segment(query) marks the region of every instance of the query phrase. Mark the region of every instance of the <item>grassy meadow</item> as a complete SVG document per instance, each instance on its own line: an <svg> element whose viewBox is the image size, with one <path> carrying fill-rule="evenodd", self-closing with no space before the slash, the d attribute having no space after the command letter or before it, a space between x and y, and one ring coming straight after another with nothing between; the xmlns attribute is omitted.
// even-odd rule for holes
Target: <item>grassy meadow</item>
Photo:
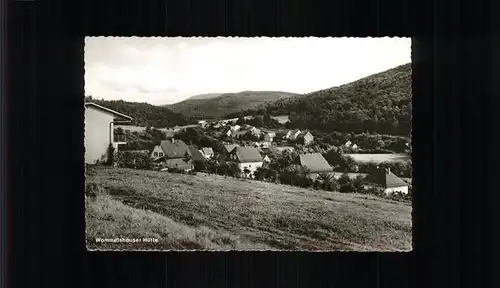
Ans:
<svg viewBox="0 0 500 288"><path fill-rule="evenodd" d="M409 203L397 202L368 195L329 192L207 174L187 175L163 172L101 167L92 167L87 170L86 186L91 187L92 193L86 193L86 241L88 249L161 250L306 250L407 251L412 249L412 232L411 207ZM96 243L95 238L157 238L159 243Z"/></svg>

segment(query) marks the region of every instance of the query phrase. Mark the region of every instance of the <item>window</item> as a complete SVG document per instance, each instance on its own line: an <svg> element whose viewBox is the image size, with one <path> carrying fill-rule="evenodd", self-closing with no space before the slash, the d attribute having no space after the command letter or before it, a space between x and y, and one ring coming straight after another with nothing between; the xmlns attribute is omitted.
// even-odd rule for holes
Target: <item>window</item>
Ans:
<svg viewBox="0 0 500 288"><path fill-rule="evenodd" d="M159 157L163 157L163 152L160 152L158 153Z"/></svg>
<svg viewBox="0 0 500 288"><path fill-rule="evenodd" d="M154 152L154 157L158 157L158 152Z"/></svg>

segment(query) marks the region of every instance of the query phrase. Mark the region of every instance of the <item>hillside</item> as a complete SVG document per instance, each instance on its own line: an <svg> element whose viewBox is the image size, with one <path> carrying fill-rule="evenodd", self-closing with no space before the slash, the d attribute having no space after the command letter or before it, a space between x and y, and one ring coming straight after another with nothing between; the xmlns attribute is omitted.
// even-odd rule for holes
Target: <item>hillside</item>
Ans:
<svg viewBox="0 0 500 288"><path fill-rule="evenodd" d="M412 234L411 205L400 202L396 202L367 195L339 193L313 190L249 180L240 180L233 178L207 174L189 175L115 168L98 167L87 170L86 186L95 188L87 189L86 212L87 249L109 249L118 248L130 250L147 249L182 249L307 250L407 251L412 249ZM158 244L140 243L129 244L95 243L96 237L107 238L119 237L128 238L151 237L159 240ZM98 195L91 199L90 190Z"/></svg>
<svg viewBox="0 0 500 288"><path fill-rule="evenodd" d="M269 102L273 102L282 99L292 98L298 94L285 92L267 91L243 91L245 92L223 94L214 98L202 99L197 99L191 98L181 102L164 106L187 117L192 117L198 119L210 119L221 118L228 114L240 112L242 110L251 109Z"/></svg>
<svg viewBox="0 0 500 288"><path fill-rule="evenodd" d="M161 107L145 103L131 102L127 102L122 100L112 101L94 99L90 97L86 97L86 101L90 101L102 106L109 108L132 117L133 119L131 125L142 126L151 126L160 128L176 126L177 125L188 125L188 120L183 115L176 113L165 107Z"/></svg>
<svg viewBox="0 0 500 288"><path fill-rule="evenodd" d="M315 129L327 132L347 132L351 133L376 132L380 134L401 135L409 136L411 129L412 89L411 62L389 70L366 77L348 84L307 94L303 96L278 100L274 103L263 105L271 115L290 115L291 124L292 128L302 128ZM244 111L244 115L250 115L256 112L255 110ZM235 116L234 114L227 117Z"/></svg>
<svg viewBox="0 0 500 288"><path fill-rule="evenodd" d="M210 93L206 94L201 94L192 96L187 99L187 100L192 99L190 100L203 99L208 99L217 97L223 94L224 93Z"/></svg>

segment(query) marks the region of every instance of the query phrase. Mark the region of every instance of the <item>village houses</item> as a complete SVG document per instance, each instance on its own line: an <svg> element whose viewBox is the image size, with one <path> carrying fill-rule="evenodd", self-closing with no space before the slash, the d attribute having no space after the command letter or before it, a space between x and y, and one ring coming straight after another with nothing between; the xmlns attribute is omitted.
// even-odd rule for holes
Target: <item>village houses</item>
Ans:
<svg viewBox="0 0 500 288"><path fill-rule="evenodd" d="M115 135L114 130L114 125L119 124L130 123L132 119L131 117L91 102L85 102L85 130L84 134L85 152L85 163L90 164L94 164L98 162L107 160L109 146L111 143L115 153L118 152L119 145L126 144L124 135Z"/></svg>

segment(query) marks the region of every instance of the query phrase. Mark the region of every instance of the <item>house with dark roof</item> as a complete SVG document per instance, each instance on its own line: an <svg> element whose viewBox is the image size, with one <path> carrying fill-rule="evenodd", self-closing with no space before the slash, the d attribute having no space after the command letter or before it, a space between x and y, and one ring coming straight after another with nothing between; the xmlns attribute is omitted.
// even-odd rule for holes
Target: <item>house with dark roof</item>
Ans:
<svg viewBox="0 0 500 288"><path fill-rule="evenodd" d="M110 143L114 149L115 153L118 152L119 144L126 144L124 136L115 134L114 124L122 124L129 123L133 120L131 117L92 102L87 102L84 104L85 112L85 129L84 134L85 156L85 163L90 164L94 164L97 162L107 160L108 148Z"/></svg>
<svg viewBox="0 0 500 288"><path fill-rule="evenodd" d="M193 161L206 161L206 159L200 151L195 146L192 145L188 146L189 154L189 155Z"/></svg>
<svg viewBox="0 0 500 288"><path fill-rule="evenodd" d="M186 171L193 169L193 160L203 158L199 152L195 147L186 145L186 143L181 140L173 138L169 140L162 140L159 145L155 146L150 155L151 158L156 162L164 162L168 168L173 168L182 169ZM197 151L198 153L194 152Z"/></svg>
<svg viewBox="0 0 500 288"><path fill-rule="evenodd" d="M155 160L163 157L166 159L184 158L185 154L189 152L188 146L181 140L173 138L169 140L162 140L159 145L155 146L151 153L151 157Z"/></svg>
<svg viewBox="0 0 500 288"><path fill-rule="evenodd" d="M384 193L387 195L391 194L395 192L399 192L403 194L408 194L408 184L404 181L391 172L389 168L379 168L374 172L364 178L363 181L365 183L365 187L376 186L382 187L384 189Z"/></svg>
<svg viewBox="0 0 500 288"><path fill-rule="evenodd" d="M262 156L255 147L249 146L242 147L238 146L231 151L226 158L226 162L233 162L237 164L243 174L246 169L249 172L244 176L252 176L255 171L260 167L262 167L263 163L263 158Z"/></svg>

